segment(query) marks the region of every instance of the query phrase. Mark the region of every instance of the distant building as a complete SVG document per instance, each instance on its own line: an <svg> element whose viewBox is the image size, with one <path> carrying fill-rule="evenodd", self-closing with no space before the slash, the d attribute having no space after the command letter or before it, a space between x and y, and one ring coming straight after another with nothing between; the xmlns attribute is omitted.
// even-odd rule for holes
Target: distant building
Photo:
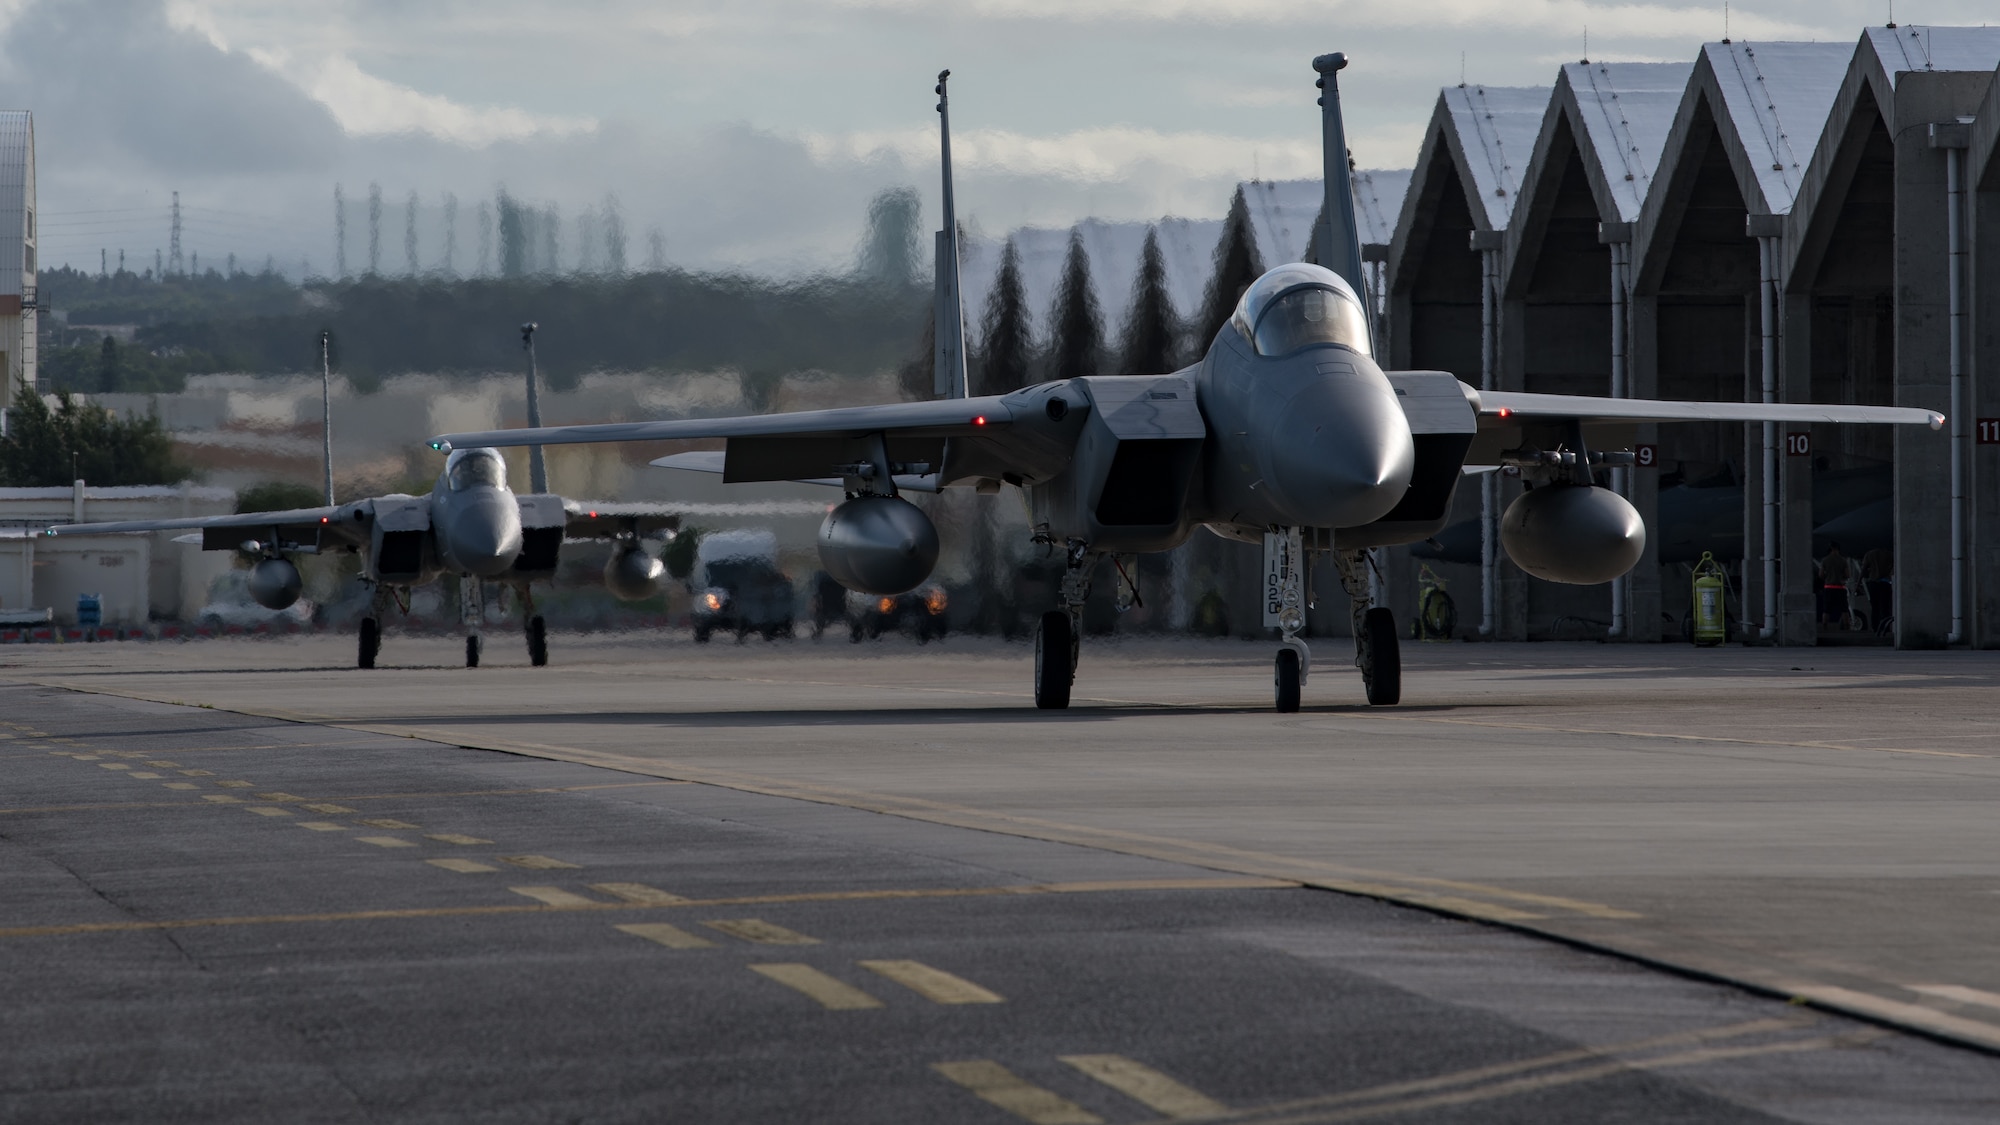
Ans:
<svg viewBox="0 0 2000 1125"><path fill-rule="evenodd" d="M10 403L18 385L36 386L37 375L36 340L36 202L33 118L28 111L0 111L0 376L0 409Z"/></svg>

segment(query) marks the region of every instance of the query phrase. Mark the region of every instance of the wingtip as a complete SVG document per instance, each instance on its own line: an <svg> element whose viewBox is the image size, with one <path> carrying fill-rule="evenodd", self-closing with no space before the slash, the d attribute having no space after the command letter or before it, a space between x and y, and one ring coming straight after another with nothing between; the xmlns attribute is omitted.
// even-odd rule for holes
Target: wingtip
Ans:
<svg viewBox="0 0 2000 1125"><path fill-rule="evenodd" d="M1942 428L1946 420L1945 415L1935 412L1931 412L1929 424L1931 429L1938 430Z"/></svg>

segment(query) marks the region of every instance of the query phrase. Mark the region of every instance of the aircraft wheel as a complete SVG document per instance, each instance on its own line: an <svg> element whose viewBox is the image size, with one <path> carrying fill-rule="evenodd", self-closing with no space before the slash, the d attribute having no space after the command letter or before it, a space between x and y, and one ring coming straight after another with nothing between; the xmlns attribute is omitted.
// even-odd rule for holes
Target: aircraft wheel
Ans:
<svg viewBox="0 0 2000 1125"><path fill-rule="evenodd" d="M545 619L540 614L529 618L526 628L526 640L532 666L540 667L548 664L548 654Z"/></svg>
<svg viewBox="0 0 2000 1125"><path fill-rule="evenodd" d="M1361 655L1361 663L1367 700L1371 705L1386 706L1397 704L1400 699L1400 651L1392 611L1385 607L1376 607L1368 610L1364 616Z"/></svg>
<svg viewBox="0 0 2000 1125"><path fill-rule="evenodd" d="M1037 633L1035 661L1035 699L1037 707L1043 709L1065 709L1069 705L1075 669L1075 644L1069 615L1063 611L1057 610L1044 613Z"/></svg>
<svg viewBox="0 0 2000 1125"><path fill-rule="evenodd" d="M363 617L360 623L358 654L358 667L362 669L374 669L380 648L381 640L379 621L373 617Z"/></svg>
<svg viewBox="0 0 2000 1125"><path fill-rule="evenodd" d="M465 653L466 657L466 667L475 668L479 667L482 644L480 636L474 634L466 637Z"/></svg>
<svg viewBox="0 0 2000 1125"><path fill-rule="evenodd" d="M1301 666L1298 652L1290 647L1278 651L1275 660L1275 694L1276 710L1281 713L1294 713L1300 710L1301 696Z"/></svg>

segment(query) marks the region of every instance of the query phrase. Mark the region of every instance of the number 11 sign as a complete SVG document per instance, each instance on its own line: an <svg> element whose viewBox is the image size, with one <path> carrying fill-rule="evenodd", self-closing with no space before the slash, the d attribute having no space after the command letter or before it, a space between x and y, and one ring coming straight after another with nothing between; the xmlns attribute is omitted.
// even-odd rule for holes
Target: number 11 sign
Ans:
<svg viewBox="0 0 2000 1125"><path fill-rule="evenodd" d="M2000 445L2000 418L1978 418L1976 425L1976 443L1983 445Z"/></svg>

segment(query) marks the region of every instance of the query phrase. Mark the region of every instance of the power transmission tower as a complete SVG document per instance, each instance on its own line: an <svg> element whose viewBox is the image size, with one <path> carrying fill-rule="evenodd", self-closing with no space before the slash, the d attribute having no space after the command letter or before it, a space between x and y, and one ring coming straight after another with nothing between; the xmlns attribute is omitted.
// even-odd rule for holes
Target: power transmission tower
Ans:
<svg viewBox="0 0 2000 1125"><path fill-rule="evenodd" d="M404 243L408 274L413 278L419 273L417 227L418 193L413 189L408 195L406 213L406 225Z"/></svg>
<svg viewBox="0 0 2000 1125"><path fill-rule="evenodd" d="M170 271L176 274L183 272L183 260L181 244L182 222L180 203L177 190L172 195L170 239L167 266Z"/></svg>
<svg viewBox="0 0 2000 1125"><path fill-rule="evenodd" d="M334 188L335 226L335 278L344 279L347 275L345 248L346 222L343 191L341 185L337 183Z"/></svg>
<svg viewBox="0 0 2000 1125"><path fill-rule="evenodd" d="M379 183L371 183L369 189L368 217L369 221L368 272L371 277L379 273L380 241L380 223L382 207L382 195Z"/></svg>

